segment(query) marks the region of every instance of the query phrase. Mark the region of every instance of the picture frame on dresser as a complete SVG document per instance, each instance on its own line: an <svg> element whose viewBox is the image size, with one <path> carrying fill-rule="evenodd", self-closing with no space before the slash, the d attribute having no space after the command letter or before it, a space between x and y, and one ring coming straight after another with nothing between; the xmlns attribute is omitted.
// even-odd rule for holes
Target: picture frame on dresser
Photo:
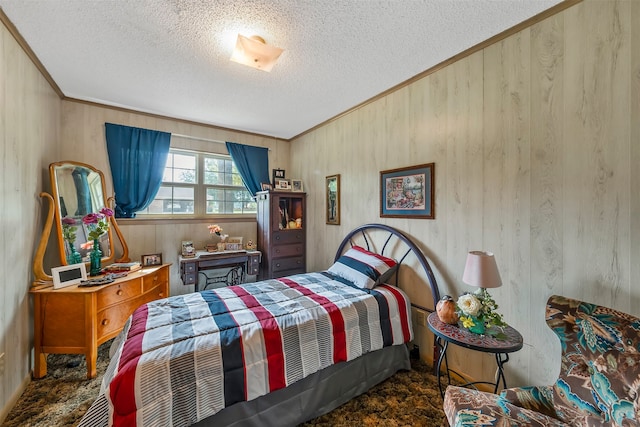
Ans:
<svg viewBox="0 0 640 427"><path fill-rule="evenodd" d="M285 179L276 179L275 182L275 190L284 191L291 191L291 184L289 180Z"/></svg>
<svg viewBox="0 0 640 427"><path fill-rule="evenodd" d="M155 254L150 254L142 255L141 258L141 265L144 267L162 265L162 253L153 253Z"/></svg>
<svg viewBox="0 0 640 427"><path fill-rule="evenodd" d="M84 263L78 263L52 268L53 287L56 289L79 284L83 281L87 279L86 267Z"/></svg>

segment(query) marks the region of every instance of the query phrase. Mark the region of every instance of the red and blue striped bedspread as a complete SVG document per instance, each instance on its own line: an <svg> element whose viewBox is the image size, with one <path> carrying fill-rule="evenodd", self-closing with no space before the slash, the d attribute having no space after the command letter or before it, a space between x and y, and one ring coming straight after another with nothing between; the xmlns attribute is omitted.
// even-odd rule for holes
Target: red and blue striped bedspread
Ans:
<svg viewBox="0 0 640 427"><path fill-rule="evenodd" d="M111 425L124 426L188 426L237 402L249 400L287 386L332 364L355 359L363 354L387 346L406 343L413 338L409 300L403 292L393 286L382 285L368 291L343 284L328 273L321 272L298 275L172 297L142 305L130 318L121 335L123 339L113 356L104 378L101 394L82 420L81 426Z"/></svg>

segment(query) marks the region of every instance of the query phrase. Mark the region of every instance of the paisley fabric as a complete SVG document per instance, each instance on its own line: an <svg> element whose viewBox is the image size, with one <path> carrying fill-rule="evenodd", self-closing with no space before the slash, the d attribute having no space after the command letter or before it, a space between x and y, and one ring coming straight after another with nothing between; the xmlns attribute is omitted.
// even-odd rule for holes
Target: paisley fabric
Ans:
<svg viewBox="0 0 640 427"><path fill-rule="evenodd" d="M445 395L444 409L451 426L583 426L640 427L640 318L605 307L559 296L551 296L547 302L546 319L548 325L560 339L562 352L560 376L554 385L514 388L505 390L499 395L449 386Z"/></svg>

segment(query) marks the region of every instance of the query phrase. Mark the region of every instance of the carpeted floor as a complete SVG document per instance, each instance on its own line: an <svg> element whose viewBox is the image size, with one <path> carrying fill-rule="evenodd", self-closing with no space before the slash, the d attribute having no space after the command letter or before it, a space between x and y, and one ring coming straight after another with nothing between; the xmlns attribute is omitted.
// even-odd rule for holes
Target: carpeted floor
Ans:
<svg viewBox="0 0 640 427"><path fill-rule="evenodd" d="M345 427L358 426L414 426L439 427L447 425L442 408L442 402L435 377L430 373L432 368L420 361L415 361L411 371L402 371L375 387L365 394L353 399L330 413L306 423L303 426L341 426ZM8 415L1 427L35 427L76 426L99 392L102 377L108 363L108 351L111 341L99 347L96 379L86 380L86 366L83 355L48 355L48 374L45 378L31 382L17 404Z"/></svg>

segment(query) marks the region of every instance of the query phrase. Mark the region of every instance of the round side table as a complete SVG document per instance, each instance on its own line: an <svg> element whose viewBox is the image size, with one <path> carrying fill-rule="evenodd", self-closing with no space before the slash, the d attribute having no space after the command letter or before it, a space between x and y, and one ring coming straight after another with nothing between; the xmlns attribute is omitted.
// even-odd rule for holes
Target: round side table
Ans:
<svg viewBox="0 0 640 427"><path fill-rule="evenodd" d="M477 381L464 384L466 386L484 383L485 384L494 385L494 395L498 390L501 380L503 388L507 388L503 365L508 362L510 353L520 350L523 346L523 338L519 332L510 326L505 327L502 331L506 337L498 339L490 335L478 335L458 326L445 323L439 320L437 313L433 312L428 317L427 322L430 329L436 336L436 344L440 349L440 355L437 362L436 373L441 396L444 397L444 391L440 380L441 374L441 366L444 360L448 382L451 383L450 372L446 352L449 343L477 351L494 354L498 370L495 383L484 381Z"/></svg>

